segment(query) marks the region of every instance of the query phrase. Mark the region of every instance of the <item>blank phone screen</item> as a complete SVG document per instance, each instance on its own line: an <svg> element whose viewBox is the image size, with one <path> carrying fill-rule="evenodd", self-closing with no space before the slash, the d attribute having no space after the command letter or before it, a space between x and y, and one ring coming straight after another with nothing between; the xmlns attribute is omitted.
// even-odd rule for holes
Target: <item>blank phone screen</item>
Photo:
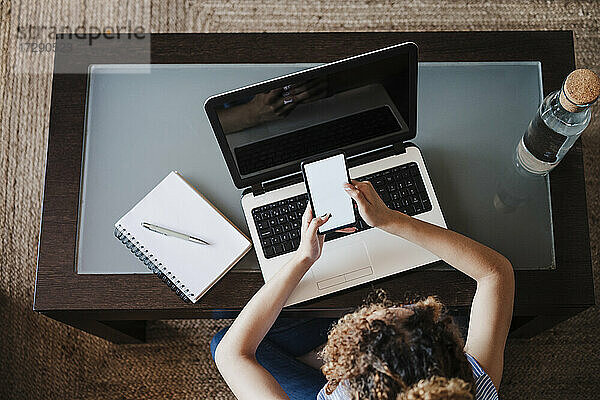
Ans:
<svg viewBox="0 0 600 400"><path fill-rule="evenodd" d="M325 224L320 227L319 231L324 232L354 223L355 217L352 200L343 188L343 184L348 182L348 174L345 159L343 154L339 154L331 157L309 163L303 164L306 182L313 206L315 217L321 216L327 213L331 213L331 217Z"/></svg>

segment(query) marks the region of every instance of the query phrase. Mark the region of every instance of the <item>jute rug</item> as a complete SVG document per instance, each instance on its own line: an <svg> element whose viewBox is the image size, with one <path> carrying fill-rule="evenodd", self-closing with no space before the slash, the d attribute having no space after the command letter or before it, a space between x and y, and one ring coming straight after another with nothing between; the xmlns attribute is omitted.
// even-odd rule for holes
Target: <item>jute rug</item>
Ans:
<svg viewBox="0 0 600 400"><path fill-rule="evenodd" d="M369 31L570 29L574 31L577 65L600 71L600 1L532 1L512 0L496 1L462 0L447 3L439 0L419 0L403 2L351 1L338 0L301 2L208 0L200 2L163 0L82 2L68 1L20 1L0 0L0 125L0 399L139 399L164 398L232 399L210 358L208 344L210 337L229 321L206 320L157 322L149 324L147 345L114 345L36 314L32 311L37 247L49 113L52 64L52 57L38 57L24 65L17 55L15 45L19 26L63 26L123 24L143 25L147 31L160 32ZM597 399L600 379L600 309L593 308L530 340L511 340L507 347L505 374L500 394L507 399ZM585 163L588 207L595 275L600 269L600 134L600 106L596 106L592 124L584 134ZM596 294L600 287L596 278Z"/></svg>

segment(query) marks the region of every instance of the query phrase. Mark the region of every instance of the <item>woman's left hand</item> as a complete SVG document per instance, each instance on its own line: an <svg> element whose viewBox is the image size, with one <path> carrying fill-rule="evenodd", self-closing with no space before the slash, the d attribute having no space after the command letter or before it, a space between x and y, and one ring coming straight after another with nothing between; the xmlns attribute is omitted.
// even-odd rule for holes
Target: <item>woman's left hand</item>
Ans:
<svg viewBox="0 0 600 400"><path fill-rule="evenodd" d="M324 235L319 234L318 231L319 227L326 223L330 217L331 213L320 217L313 217L311 206L308 204L305 210L302 218L301 233L301 240L298 248L296 254L300 261L306 261L311 265L320 257L324 241Z"/></svg>

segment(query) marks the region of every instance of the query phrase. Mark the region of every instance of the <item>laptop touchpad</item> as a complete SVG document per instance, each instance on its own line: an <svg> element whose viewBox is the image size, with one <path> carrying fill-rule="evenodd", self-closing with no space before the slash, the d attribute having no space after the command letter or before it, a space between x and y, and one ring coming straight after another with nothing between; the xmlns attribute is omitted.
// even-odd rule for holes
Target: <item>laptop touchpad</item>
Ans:
<svg viewBox="0 0 600 400"><path fill-rule="evenodd" d="M343 242L329 242L325 244L320 258L311 268L318 289L324 289L360 278L373 274L373 270L372 266L365 243L361 240L356 240L348 241L344 240Z"/></svg>

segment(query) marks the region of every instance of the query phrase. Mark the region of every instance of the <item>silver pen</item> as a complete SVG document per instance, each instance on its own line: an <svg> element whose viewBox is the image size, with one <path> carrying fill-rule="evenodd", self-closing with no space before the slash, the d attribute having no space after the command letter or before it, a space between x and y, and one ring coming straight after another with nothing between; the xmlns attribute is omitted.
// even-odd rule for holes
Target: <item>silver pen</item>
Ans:
<svg viewBox="0 0 600 400"><path fill-rule="evenodd" d="M141 222L143 227L157 233L178 238L196 243L205 245L209 245L209 243L197 237L174 231L167 228L162 227L145 222Z"/></svg>

